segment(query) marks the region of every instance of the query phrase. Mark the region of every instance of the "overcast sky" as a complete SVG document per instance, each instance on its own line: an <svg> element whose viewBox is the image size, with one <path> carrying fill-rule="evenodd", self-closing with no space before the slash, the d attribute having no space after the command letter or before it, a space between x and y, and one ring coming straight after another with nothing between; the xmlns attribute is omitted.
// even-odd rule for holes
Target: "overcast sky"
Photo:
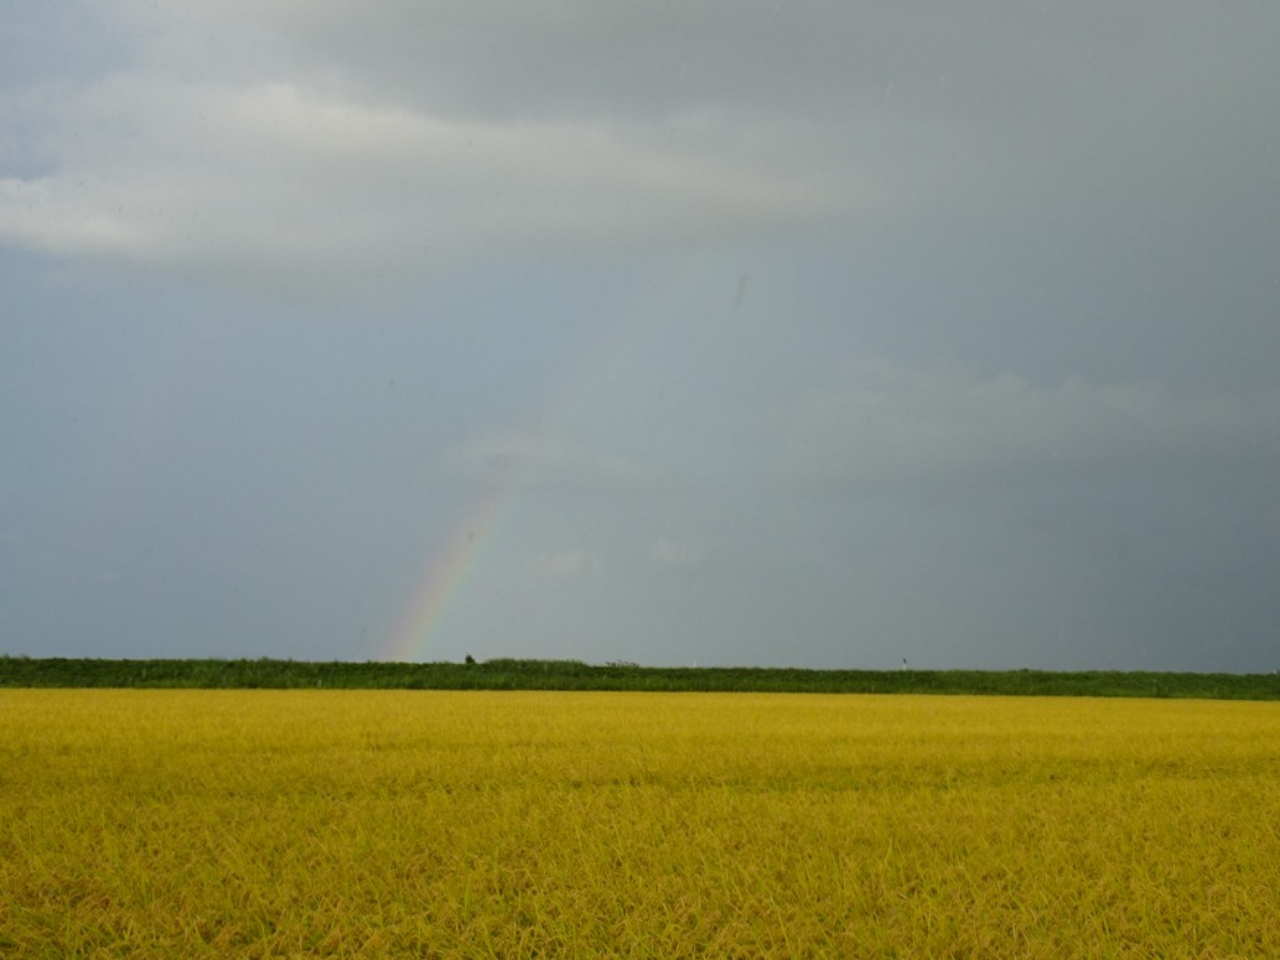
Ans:
<svg viewBox="0 0 1280 960"><path fill-rule="evenodd" d="M796 666L1273 671L1280 657L1280 4L1154 0L677 2L318 0L16 0L0 30L0 654L460 660L464 655Z"/></svg>

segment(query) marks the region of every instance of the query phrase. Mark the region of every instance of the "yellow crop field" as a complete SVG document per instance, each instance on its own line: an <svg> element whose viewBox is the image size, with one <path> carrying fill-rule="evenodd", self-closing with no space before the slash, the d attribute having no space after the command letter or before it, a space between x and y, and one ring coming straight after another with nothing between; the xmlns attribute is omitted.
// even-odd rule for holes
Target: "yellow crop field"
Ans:
<svg viewBox="0 0 1280 960"><path fill-rule="evenodd" d="M1280 952L1280 704L1215 702L898 696L572 693L0 690L0 957L386 956L459 957L1260 957Z"/></svg>

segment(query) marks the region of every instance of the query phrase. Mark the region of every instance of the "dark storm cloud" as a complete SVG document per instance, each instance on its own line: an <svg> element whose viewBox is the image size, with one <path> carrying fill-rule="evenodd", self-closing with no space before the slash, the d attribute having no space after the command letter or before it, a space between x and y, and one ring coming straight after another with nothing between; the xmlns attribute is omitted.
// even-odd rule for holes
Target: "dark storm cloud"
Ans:
<svg viewBox="0 0 1280 960"><path fill-rule="evenodd" d="M269 652L368 655L487 496L508 490L497 534L434 652L839 665L926 665L1271 668L1276 606L1266 575L1280 565L1280 405L1274 383L1280 348L1280 192L1275 141L1280 125L1280 8L1273 4L927 2L475 3L116 0L107 4L17 7L0 33L0 255L11 318L0 329L6 460L0 462L0 594L11 634L67 652Z"/></svg>

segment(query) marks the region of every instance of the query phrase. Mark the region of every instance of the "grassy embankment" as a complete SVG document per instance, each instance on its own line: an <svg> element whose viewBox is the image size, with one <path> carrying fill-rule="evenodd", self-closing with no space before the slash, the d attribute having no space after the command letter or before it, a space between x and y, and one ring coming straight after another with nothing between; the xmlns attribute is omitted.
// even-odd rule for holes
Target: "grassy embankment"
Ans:
<svg viewBox="0 0 1280 960"><path fill-rule="evenodd" d="M264 659L127 660L0 657L0 687L58 688L349 689L603 690L669 692L881 693L904 693L1177 698L1249 700L1280 700L1280 675L1090 671L1086 672L922 670L810 670L779 668L658 668L628 664L588 665L579 661L498 659L477 663L314 662Z"/></svg>

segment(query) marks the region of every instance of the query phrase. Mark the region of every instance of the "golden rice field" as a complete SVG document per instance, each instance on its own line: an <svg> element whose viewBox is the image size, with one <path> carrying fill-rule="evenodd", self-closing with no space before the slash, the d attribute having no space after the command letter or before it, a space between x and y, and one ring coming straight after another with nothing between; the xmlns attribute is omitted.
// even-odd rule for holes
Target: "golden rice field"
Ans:
<svg viewBox="0 0 1280 960"><path fill-rule="evenodd" d="M1215 702L898 696L574 693L4 690L0 692L0 957L387 956L458 957L1260 957L1280 954L1280 704Z"/></svg>

